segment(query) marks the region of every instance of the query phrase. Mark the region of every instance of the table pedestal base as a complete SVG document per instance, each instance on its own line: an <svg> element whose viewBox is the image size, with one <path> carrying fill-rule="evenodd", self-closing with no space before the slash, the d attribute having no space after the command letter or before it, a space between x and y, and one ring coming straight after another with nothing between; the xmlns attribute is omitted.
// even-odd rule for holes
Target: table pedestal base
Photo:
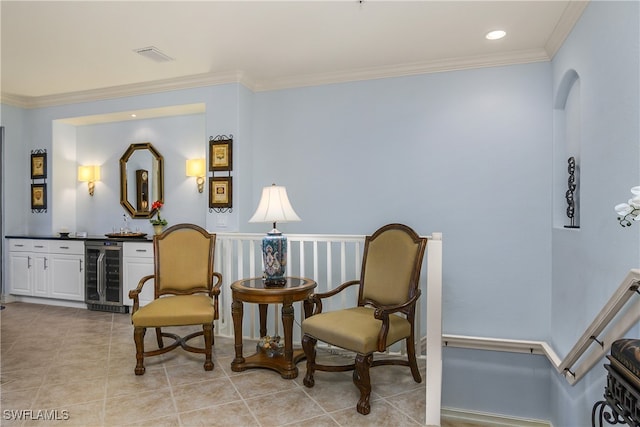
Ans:
<svg viewBox="0 0 640 427"><path fill-rule="evenodd" d="M306 358L302 349L294 349L292 359L290 362L283 356L268 357L264 352L258 352L245 358L237 358L232 361L231 366L232 371L237 372L241 372L249 368L262 368L274 370L279 373L283 379L295 379L298 375L298 369L295 365L300 361Z"/></svg>

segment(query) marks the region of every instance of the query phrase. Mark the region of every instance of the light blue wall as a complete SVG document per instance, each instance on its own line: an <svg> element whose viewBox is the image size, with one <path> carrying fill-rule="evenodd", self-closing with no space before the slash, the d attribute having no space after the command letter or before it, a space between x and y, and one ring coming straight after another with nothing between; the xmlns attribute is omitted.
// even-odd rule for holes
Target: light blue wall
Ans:
<svg viewBox="0 0 640 427"><path fill-rule="evenodd" d="M0 125L5 126L5 146L2 183L6 210L2 214L6 233L10 230L24 232L28 231L28 218L24 213L28 208L30 189L29 185L30 149L25 147L24 142L25 138L24 129L25 113L22 109L6 105L0 105Z"/></svg>
<svg viewBox="0 0 640 427"><path fill-rule="evenodd" d="M551 314L551 342L562 357L569 351L631 268L637 268L640 251L638 228L624 229L617 223L613 206L630 198L629 188L640 183L640 62L640 2L604 2L598 1L590 3L580 20L552 62L554 93L558 92L561 81L567 72L576 72L580 80L581 134L580 158L581 214L579 230L553 229L553 252ZM600 363L583 380L573 387L569 387L564 380L554 374L552 391L553 421L556 426L580 426L589 425L590 410L594 402L602 398L605 372ZM636 326L629 336L640 336L640 326ZM562 199L553 203L563 203Z"/></svg>
<svg viewBox="0 0 640 427"><path fill-rule="evenodd" d="M367 233L388 222L404 222L422 234L443 231L445 240L443 325L445 333L490 337L547 340L549 335L551 264L551 223L552 82L549 63L492 68L259 93L255 96L254 141L254 195L259 187L275 182L285 186L302 222L280 226L285 233ZM445 351L443 406L545 419L549 417L549 370L537 370L548 363L538 358L498 354L481 362L476 351ZM459 365L465 366L464 373L500 371L513 362L529 367L516 376L461 375ZM525 389L538 399L528 401L523 415L521 397L512 389ZM462 376L468 381L465 386L448 380Z"/></svg>
<svg viewBox="0 0 640 427"><path fill-rule="evenodd" d="M478 412L482 413L507 414L514 417L525 419L549 420L551 400L549 398L551 367L545 356L537 355L492 352L488 351L451 348L445 347L443 351L443 373L442 404L444 408Z"/></svg>
<svg viewBox="0 0 640 427"><path fill-rule="evenodd" d="M365 234L388 222L403 222L415 228L420 234L442 231L446 242L444 327L447 333L512 338L544 339L548 337L550 266L551 200L549 194L551 166L551 84L549 63L534 64L436 74L261 93L256 95L254 138L254 189L275 182L285 186L302 222L282 225L284 232ZM529 303L524 306L519 303L524 297Z"/></svg>

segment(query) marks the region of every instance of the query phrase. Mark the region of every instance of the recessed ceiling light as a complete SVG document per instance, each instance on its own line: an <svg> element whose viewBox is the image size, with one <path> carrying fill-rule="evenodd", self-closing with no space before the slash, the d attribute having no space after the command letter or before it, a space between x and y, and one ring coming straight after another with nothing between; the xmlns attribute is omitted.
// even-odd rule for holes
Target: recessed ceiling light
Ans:
<svg viewBox="0 0 640 427"><path fill-rule="evenodd" d="M131 114L132 119L133 118L137 117L137 115L135 114Z"/></svg>
<svg viewBox="0 0 640 427"><path fill-rule="evenodd" d="M506 32L502 30L495 30L487 33L485 37L489 40L497 40L503 38L506 34Z"/></svg>

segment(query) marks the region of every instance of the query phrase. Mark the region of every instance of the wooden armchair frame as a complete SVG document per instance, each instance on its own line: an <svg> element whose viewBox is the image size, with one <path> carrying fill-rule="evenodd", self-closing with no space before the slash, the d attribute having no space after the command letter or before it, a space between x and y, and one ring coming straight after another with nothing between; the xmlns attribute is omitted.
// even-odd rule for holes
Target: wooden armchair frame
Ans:
<svg viewBox="0 0 640 427"><path fill-rule="evenodd" d="M360 279L346 282L331 291L314 294L304 301L305 319L302 324L303 332L302 344L307 360L307 372L303 382L306 387L313 387L315 383L314 376L315 371L339 372L353 370L353 381L361 393L356 408L358 412L366 416L370 411L370 403L371 385L369 371L370 367L385 365L400 365L410 367L413 378L418 384L422 380L417 364L415 352L415 318L416 304L421 294L419 280L427 239L419 237L411 228L401 224L388 224L366 238ZM411 241L412 247L406 254L412 258L405 267L411 269L410 275L404 277L408 282L400 285L407 294L400 300L384 304L372 297L372 293L367 291L367 284L377 279L368 275L375 274L378 267L369 270L370 250L375 241L386 233L402 231L405 240ZM323 312L322 300L336 295L353 286L359 286L357 308L372 308L369 323L379 321L379 329L375 346L367 345L365 350L356 350L355 345L332 342L332 332L321 325ZM341 365L326 365L317 363L315 346L318 340L355 352L356 356L353 364ZM373 352L384 352L390 345L402 339L406 339L407 359L389 358L373 360ZM399 335L397 331L400 317L409 322L409 332ZM343 313L351 316L353 309L330 311L335 326L335 318ZM393 335L389 343L391 329L394 329ZM367 312L359 309L359 316ZM384 250L376 247L375 251Z"/></svg>
<svg viewBox="0 0 640 427"><path fill-rule="evenodd" d="M133 299L132 316L132 321L134 325L134 339L136 346L136 360L135 375L141 375L145 373L144 358L166 353L180 346L186 351L205 354L204 370L213 370L212 354L214 321L219 318L218 303L222 278L221 274L213 271L216 235L209 233L201 227L191 224L178 224L169 228L159 235L154 236L154 274L145 276L141 278L136 288L129 292L129 298ZM174 233L192 229L208 240L207 257L207 272L202 284L188 286L183 283L165 283L162 272L162 249L163 241ZM165 313L158 312L157 307L150 308L154 303L163 305L167 309L183 308L190 309L189 304L193 304L193 311L197 310L204 314L187 313L187 318L192 317L193 321L177 316L173 319ZM176 334L162 331L163 327L195 325L202 324L202 330L182 337ZM139 297L144 285L154 278L154 300L145 307L140 307ZM144 346L144 337L148 327L155 327L158 349L145 351ZM145 310L149 312L155 308L156 312L162 319L149 319L147 312L145 320L139 320L135 315ZM204 336L204 347L195 347L186 343L197 336ZM179 299L180 304L172 307L167 304L178 300L171 301L166 299L175 297L197 297L191 300ZM163 337L171 338L173 342L169 346L164 346ZM202 295L210 300L210 309Z"/></svg>

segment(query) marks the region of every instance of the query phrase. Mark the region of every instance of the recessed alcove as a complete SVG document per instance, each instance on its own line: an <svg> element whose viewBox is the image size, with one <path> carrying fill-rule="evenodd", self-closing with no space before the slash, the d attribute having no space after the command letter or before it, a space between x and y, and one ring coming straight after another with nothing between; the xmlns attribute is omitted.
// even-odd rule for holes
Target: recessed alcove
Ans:
<svg viewBox="0 0 640 427"><path fill-rule="evenodd" d="M173 134L173 140L158 148L177 164L184 165L178 160L204 154L206 149L204 118L206 103L194 103L150 108L125 110L57 119L52 121L52 177L51 197L52 203L51 215L53 232L63 227L73 230L82 222L78 213L90 210L102 212L109 217L108 224L115 223L117 218L121 218L123 211L118 202L119 176L118 160L131 142L158 142L161 136L164 140ZM96 184L96 196L90 197L86 194L86 185L77 181L76 172L78 164L94 164L103 166L103 176L101 182ZM92 140L88 148L83 145L87 143L83 138L92 127L101 134L106 133L105 140L100 143ZM169 174L172 183L176 184L184 180L184 170L173 167ZM200 118L181 127L171 127L169 123L179 120L182 116ZM155 132L161 132L157 137L149 137ZM117 131L117 129L130 129L127 131ZM123 132L129 136L123 138ZM107 226L104 231L111 231ZM82 187L85 191L78 191Z"/></svg>
<svg viewBox="0 0 640 427"><path fill-rule="evenodd" d="M554 163L553 170L553 228L580 229L580 170L581 164L580 159L581 139L581 106L580 79L578 73L574 70L567 70L557 88L554 100L553 121L553 146L554 152L553 159ZM573 220L568 216L571 209L573 213ZM572 168L570 157L576 166ZM572 182L574 187L569 187Z"/></svg>

